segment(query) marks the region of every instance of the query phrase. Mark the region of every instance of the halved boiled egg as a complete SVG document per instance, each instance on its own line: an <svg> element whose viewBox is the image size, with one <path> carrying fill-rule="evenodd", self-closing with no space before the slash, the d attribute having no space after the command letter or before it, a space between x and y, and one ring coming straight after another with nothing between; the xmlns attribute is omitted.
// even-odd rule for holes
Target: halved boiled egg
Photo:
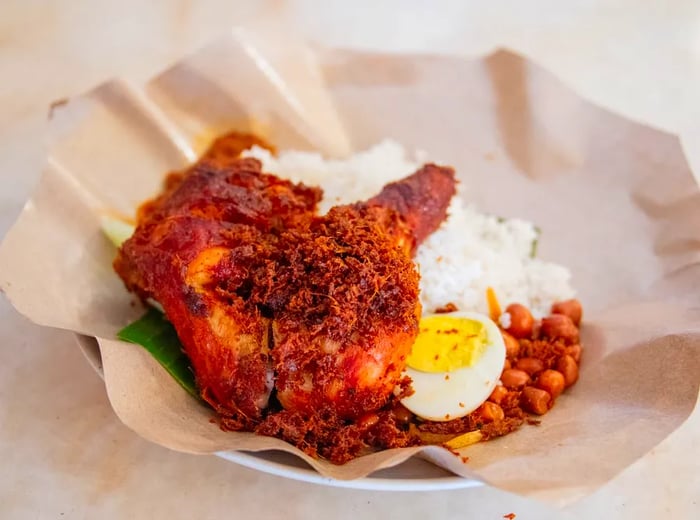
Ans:
<svg viewBox="0 0 700 520"><path fill-rule="evenodd" d="M468 311L424 316L420 322L420 331L407 362L405 372L412 380L413 394L401 400L402 404L412 412L423 419L435 421L446 421L462 417L475 410L487 399L498 382L504 365L506 351L502 335L496 324L485 315Z"/></svg>

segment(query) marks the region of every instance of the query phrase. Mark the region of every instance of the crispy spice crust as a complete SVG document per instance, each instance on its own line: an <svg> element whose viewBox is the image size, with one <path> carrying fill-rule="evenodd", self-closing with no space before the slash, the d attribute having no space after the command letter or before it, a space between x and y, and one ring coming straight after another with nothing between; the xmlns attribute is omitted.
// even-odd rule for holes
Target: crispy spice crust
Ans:
<svg viewBox="0 0 700 520"><path fill-rule="evenodd" d="M452 169L428 164L408 179L387 185L378 195L367 202L333 208L325 217L314 214L322 191L263 173L257 159L238 159L240 151L251 144L265 145L253 138L233 134L217 141L208 154L186 172L169 174L162 194L140 208L138 230L120 251L114 266L129 288L143 297L159 300L176 329L191 360L202 396L217 411L222 429L243 430L284 439L313 456L321 456L335 463L344 463L367 450L421 445L419 432L460 433L480 428L485 439L512 431L524 420L515 393L504 400L505 419L497 422L485 421L478 411L462 419L445 423L418 422L400 403L394 389L403 387L402 396L411 392L400 376L417 331L420 313L417 270L411 259L416 247L443 221L456 185Z"/></svg>
<svg viewBox="0 0 700 520"><path fill-rule="evenodd" d="M412 260L397 247L382 222L390 212L392 218L398 219L397 215L385 208L359 205L335 208L326 216L315 219L308 228L293 230L283 235L281 241L286 258L279 263L277 288L266 296L275 317L273 358L277 379L278 397L285 407L307 412L329 407L342 417L355 418L367 411L375 410L385 404L399 378L417 331L420 312L418 300L418 275ZM312 391L304 391L307 377L312 381Z"/></svg>

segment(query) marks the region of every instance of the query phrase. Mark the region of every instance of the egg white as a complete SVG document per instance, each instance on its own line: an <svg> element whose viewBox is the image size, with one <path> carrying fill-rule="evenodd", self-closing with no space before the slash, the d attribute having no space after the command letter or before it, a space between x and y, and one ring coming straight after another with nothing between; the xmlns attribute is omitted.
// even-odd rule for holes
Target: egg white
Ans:
<svg viewBox="0 0 700 520"><path fill-rule="evenodd" d="M462 417L470 413L480 406L489 396L498 382L504 365L506 350L502 335L496 324L484 314L469 312L457 312L441 315L445 317L464 318L481 322L486 330L487 344L483 353L473 366L460 368L447 372L429 373L406 367L405 372L412 380L413 394L401 400L402 404L412 412L423 419L435 421L447 421Z"/></svg>

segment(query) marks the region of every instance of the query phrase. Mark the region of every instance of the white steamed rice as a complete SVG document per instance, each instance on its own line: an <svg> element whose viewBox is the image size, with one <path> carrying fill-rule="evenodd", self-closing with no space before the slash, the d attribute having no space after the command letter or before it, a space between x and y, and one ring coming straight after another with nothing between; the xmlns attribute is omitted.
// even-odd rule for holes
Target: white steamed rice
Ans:
<svg viewBox="0 0 700 520"><path fill-rule="evenodd" d="M488 308L485 295L487 287L493 287L500 302L504 305L515 302L528 306L536 317L547 314L552 302L573 297L574 291L570 285L570 272L565 267L531 257L533 241L537 240L538 232L534 224L518 219L503 219L481 213L472 205L465 205L463 196L455 196L450 207L448 220L419 247L416 258L421 274L421 299L424 313L429 313L449 302L454 303L460 310L487 313ZM294 181L322 187L325 193L319 209L323 214L332 206L367 199L379 192L384 185L413 173L426 159L420 152L410 159L400 144L387 140L344 160L327 160L317 153L294 151L283 151L275 158L267 150L255 148L244 154L261 159L265 170Z"/></svg>

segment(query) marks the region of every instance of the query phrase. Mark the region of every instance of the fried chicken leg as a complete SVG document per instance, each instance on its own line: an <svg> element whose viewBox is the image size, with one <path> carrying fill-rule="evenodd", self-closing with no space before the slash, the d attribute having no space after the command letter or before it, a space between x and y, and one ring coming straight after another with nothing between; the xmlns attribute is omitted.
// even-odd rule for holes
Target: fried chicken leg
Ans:
<svg viewBox="0 0 700 520"><path fill-rule="evenodd" d="M445 218L448 204L455 191L454 175L451 169L427 165L413 175L385 187L380 194L366 202L333 208L327 215L315 218L307 228L290 231L282 237L289 262L278 272L282 283L277 291L264 296L283 305L273 308L273 350L277 395L284 408L309 414L325 409L344 418L352 419L379 408L385 404L399 380L417 333L421 310L419 302L419 277L411 258L418 244L440 225Z"/></svg>
<svg viewBox="0 0 700 520"><path fill-rule="evenodd" d="M263 417L274 388L277 402L287 410L309 414L323 411L349 420L384 405L396 385L417 332L419 315L418 275L411 258L418 244L441 224L456 186L452 169L428 165L406 179L388 185L370 201L334 208L324 217L314 214L322 192L262 173L258 160L243 159L222 165L200 164L141 212L137 231L120 249L114 266L129 288L144 298L157 299L175 328L192 363L200 393L226 420L228 429L252 429Z"/></svg>
<svg viewBox="0 0 700 520"><path fill-rule="evenodd" d="M114 263L115 269L128 287L144 299L153 298L161 304L167 317L173 324L192 363L199 389L203 397L218 410L241 417L244 422L259 419L272 391L272 371L269 356L269 318L264 316L259 308L249 302L249 274L263 264L282 231L312 217L321 194L319 189L298 185L261 173L261 164L253 159L241 159L223 170L205 162L192 169L165 197L161 197L143 215L133 236L123 244ZM222 280L238 288L228 293L222 287Z"/></svg>

